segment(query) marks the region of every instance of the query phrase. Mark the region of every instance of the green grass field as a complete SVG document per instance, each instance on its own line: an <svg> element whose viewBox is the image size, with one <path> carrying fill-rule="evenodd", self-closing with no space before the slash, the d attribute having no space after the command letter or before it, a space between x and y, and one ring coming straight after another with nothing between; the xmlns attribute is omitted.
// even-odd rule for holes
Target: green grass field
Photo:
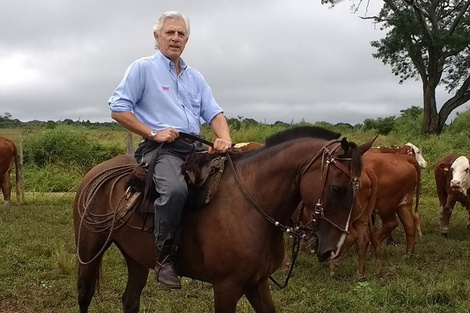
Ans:
<svg viewBox="0 0 470 313"><path fill-rule="evenodd" d="M470 312L470 230L466 229L467 213L459 204L455 208L449 236L445 238L440 234L438 224L438 206L433 177L433 167L442 156L451 153L470 154L466 133L424 137L406 133L397 133L378 137L375 145L403 144L410 141L419 146L430 167L422 171L422 193L419 208L423 236L418 239L415 255L408 259L404 258L405 246L404 230L400 225L393 235L400 243L395 247L385 247L385 265L380 273L374 273L370 257L366 266L367 281L358 281L356 277L357 262L353 251L348 254L334 278L329 277L328 264L320 263L305 251L301 252L288 287L282 290L272 285L273 296L278 312L296 313L333 312L364 313L427 312ZM19 207L13 196L11 209L7 212L0 206L0 313L78 312L76 288L76 260L72 221L72 204L76 185L84 174L83 168L58 162L43 167L33 166L30 162L24 165L26 202ZM212 290L209 284L184 278L182 291L169 291L157 285L151 271L141 300L141 312L176 312L196 313L213 312L213 301ZM116 248L112 247L105 255L103 262L100 293L95 295L90 309L90 313L121 312L121 297L127 279L125 261ZM124 148L126 131L96 131L79 128L88 136L87 142ZM266 126L261 126L248 131L233 132L234 142L260 141L276 130ZM33 129L3 129L1 134L18 142L23 138L27 150L29 141L43 133ZM345 134L350 140L361 143L369 140L376 134L362 131ZM254 312L243 297L238 306L237 312ZM58 138L68 138L75 132L59 128ZM287 272L281 269L275 274L276 280L283 281ZM48 191L57 189L70 192L52 193L31 191ZM136 137L133 141L136 145L140 139Z"/></svg>
<svg viewBox="0 0 470 313"><path fill-rule="evenodd" d="M367 264L367 281L356 280L356 260L353 252L348 254L334 279L329 277L328 264L320 263L305 251L301 252L288 287L282 291L273 285L272 290L278 312L470 312L470 250L469 243L470 233L465 226L468 214L458 205L451 220L451 231L447 239L441 236L438 227L438 203L434 195L423 195L420 207L423 235L418 241L414 258L404 259L404 235L401 225L394 236L401 242L397 247L385 247L385 266L381 273L374 273L370 258ZM13 206L9 211L0 211L0 312L30 313L45 312L79 312L76 297L76 264L71 211L73 194L37 194L27 193L27 203L21 206ZM211 286L205 283L183 278L183 289L179 291L168 291L156 284L151 271L142 299L141 312L212 312L213 300ZM126 270L124 260L114 246L106 253L103 263L100 293L95 296L89 312L122 312L120 298L125 286ZM237 312L253 312L245 298L239 304ZM286 270L280 270L275 275L278 280L284 280Z"/></svg>

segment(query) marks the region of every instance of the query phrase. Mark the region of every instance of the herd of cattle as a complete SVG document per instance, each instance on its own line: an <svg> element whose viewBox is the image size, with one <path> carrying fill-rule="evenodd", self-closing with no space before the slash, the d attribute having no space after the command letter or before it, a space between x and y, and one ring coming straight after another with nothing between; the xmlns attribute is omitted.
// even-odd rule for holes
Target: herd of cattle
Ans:
<svg viewBox="0 0 470 313"><path fill-rule="evenodd" d="M427 163L421 153L420 149L411 143L402 146L380 147L372 148L363 155L363 169L360 180L360 186L356 203L353 209L350 231L341 249L341 257L330 261L330 274L335 275L341 260L354 244L355 245L358 259L358 277L364 277L367 248L371 244L378 265L382 254L382 241L393 241L392 232L401 222L404 228L406 239L406 257L414 253L417 234L421 236L420 222L418 210L421 182L421 168L427 168ZM469 213L468 227L470 227L470 185L469 158L453 154L444 157L435 164L435 180L440 208L440 229L442 234L446 236L449 231L449 222L455 203L459 202ZM313 213L303 213L302 219L295 214L296 222L302 224L311 220ZM238 148L247 151L263 146L257 143L251 143L246 146L238 146ZM376 232L374 228L374 221L378 216L382 224ZM289 266L289 257L285 255L283 266ZM312 242L308 242L305 246L313 246Z"/></svg>
<svg viewBox="0 0 470 313"><path fill-rule="evenodd" d="M412 254L415 248L416 236L421 233L418 209L421 181L421 168L426 168L427 164L420 151L415 145L408 143L403 146L381 147L370 149L363 157L363 169L360 181L360 186L353 212L350 231L342 248L342 257L355 244L358 257L358 275L362 278L365 274L366 251L370 242L377 256L381 256L381 244L385 239L392 240L391 235L401 220L406 236L406 255ZM455 203L459 202L469 213L468 227L470 227L470 170L469 159L465 156L453 154L444 157L436 163L434 171L436 187L440 206L440 229L442 234L447 235L449 231L449 222ZM10 180L10 174L14 164L16 194L18 203L22 202L22 191L20 187L18 165L18 152L14 143L6 138L0 136L0 187L4 196L4 207L9 208L12 186ZM264 145L252 142L244 146L235 146L242 151L253 150ZM339 265L341 258L330 261L330 272L333 276ZM376 233L373 228L373 222L377 215L380 219L382 225ZM311 216L303 217L308 220Z"/></svg>

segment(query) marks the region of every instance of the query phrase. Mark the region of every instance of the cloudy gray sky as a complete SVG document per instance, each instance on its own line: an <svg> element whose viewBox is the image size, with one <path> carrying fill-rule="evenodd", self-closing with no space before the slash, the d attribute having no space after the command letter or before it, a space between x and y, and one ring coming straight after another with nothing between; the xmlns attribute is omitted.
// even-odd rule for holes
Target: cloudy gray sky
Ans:
<svg viewBox="0 0 470 313"><path fill-rule="evenodd" d="M362 123L364 119L399 115L400 110L416 105L421 107L421 82L410 81L400 85L388 66L373 58L370 41L383 37L383 33L370 22L359 18L365 14L363 9L357 15L350 12L350 2L346 1L332 9L316 0L153 0L42 0L0 0L0 116L7 112L21 121L38 120L89 120L93 122L111 121L107 101L128 67L135 59L155 53L152 29L154 22L166 10L177 10L188 16L191 22L191 37L182 56L187 63L201 72L211 87L215 97L229 118L252 118L260 122L293 121ZM369 14L378 13L378 7L370 6Z"/></svg>

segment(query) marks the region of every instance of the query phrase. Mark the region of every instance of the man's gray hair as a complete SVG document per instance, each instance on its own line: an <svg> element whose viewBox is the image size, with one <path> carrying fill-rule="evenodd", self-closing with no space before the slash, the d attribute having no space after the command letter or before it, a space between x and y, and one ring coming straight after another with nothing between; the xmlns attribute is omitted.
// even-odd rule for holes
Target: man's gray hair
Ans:
<svg viewBox="0 0 470 313"><path fill-rule="evenodd" d="M166 11L168 12L164 12L156 22L153 28L153 30L154 34L158 34L162 31L163 25L165 20L170 19L178 19L183 20L186 26L186 30L187 36L189 39L190 31L190 26L189 19L180 13L176 11ZM155 42L155 46L158 50L158 44L159 43Z"/></svg>

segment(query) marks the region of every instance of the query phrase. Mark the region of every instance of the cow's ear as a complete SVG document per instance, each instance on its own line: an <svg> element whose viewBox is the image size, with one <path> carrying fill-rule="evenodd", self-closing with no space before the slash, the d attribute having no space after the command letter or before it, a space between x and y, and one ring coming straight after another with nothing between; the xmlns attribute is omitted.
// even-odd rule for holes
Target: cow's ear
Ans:
<svg viewBox="0 0 470 313"><path fill-rule="evenodd" d="M444 171L449 171L449 169L451 165L451 164L447 162L443 162L438 164L438 168Z"/></svg>

